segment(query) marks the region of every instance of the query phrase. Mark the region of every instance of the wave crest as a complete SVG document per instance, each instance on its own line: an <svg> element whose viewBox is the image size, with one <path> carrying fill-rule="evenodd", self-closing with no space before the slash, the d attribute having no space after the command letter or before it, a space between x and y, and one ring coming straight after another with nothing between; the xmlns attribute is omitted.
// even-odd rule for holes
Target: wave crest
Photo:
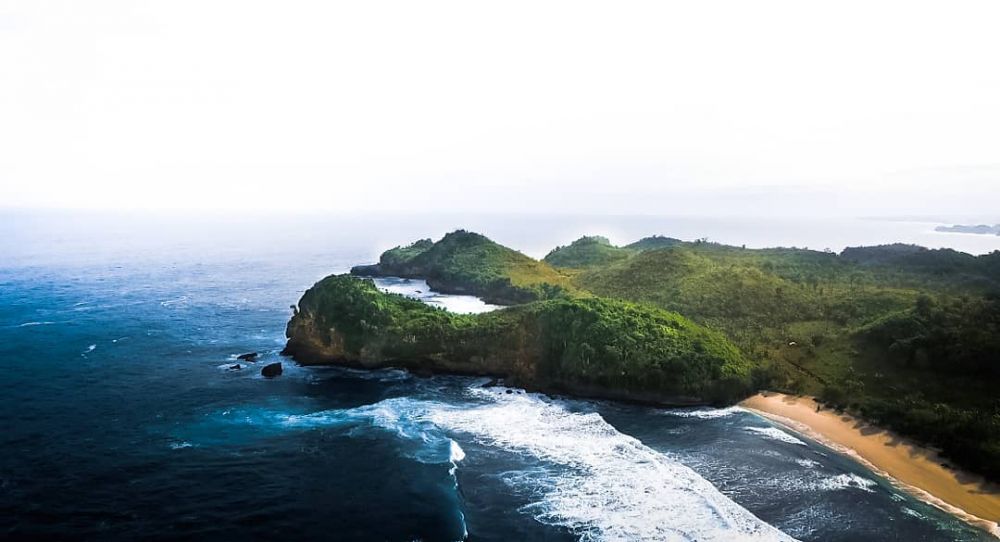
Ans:
<svg viewBox="0 0 1000 542"><path fill-rule="evenodd" d="M807 446L805 442L787 433L776 427L755 427L751 426L745 428L746 431L758 434L765 438L796 445Z"/></svg>
<svg viewBox="0 0 1000 542"><path fill-rule="evenodd" d="M472 394L492 401L477 407L434 409L428 413L429 419L443 428L470 435L483 444L530 455L551 465L504 473L503 479L539 496L523 509L543 523L569 528L584 540L602 541L669 540L732 541L792 539L733 502L689 468L646 446L636 439L618 431L595 412L572 412L557 402L549 402L530 394L506 394L492 388L469 390Z"/></svg>

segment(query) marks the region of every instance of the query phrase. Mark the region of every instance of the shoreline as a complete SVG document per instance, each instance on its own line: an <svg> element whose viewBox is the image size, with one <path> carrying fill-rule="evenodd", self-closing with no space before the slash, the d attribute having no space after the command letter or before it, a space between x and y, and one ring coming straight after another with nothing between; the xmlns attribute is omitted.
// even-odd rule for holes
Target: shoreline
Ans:
<svg viewBox="0 0 1000 542"><path fill-rule="evenodd" d="M1000 485L986 481L983 477L943 466L946 460L935 451L850 415L825 408L817 409L818 403L810 397L796 397L778 393L764 392L740 402L740 406L793 430L851 457L891 481L894 485L915 497L956 516L1000 538Z"/></svg>

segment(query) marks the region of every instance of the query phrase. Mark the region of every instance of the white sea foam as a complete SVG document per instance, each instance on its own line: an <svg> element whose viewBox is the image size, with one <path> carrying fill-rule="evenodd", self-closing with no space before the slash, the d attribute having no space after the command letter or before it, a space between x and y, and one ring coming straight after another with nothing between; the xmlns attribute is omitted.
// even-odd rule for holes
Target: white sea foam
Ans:
<svg viewBox="0 0 1000 542"><path fill-rule="evenodd" d="M806 443L778 428L774 427L751 427L744 427L746 431L759 434L766 438L791 444L806 446Z"/></svg>
<svg viewBox="0 0 1000 542"><path fill-rule="evenodd" d="M81 355L85 356L87 354L92 352L97 348L97 344L92 344L87 347L87 348Z"/></svg>
<svg viewBox="0 0 1000 542"><path fill-rule="evenodd" d="M433 464L449 463L453 466L464 457L464 453L460 447L424 418L424 412L437 403L414 400L409 398L392 398L372 404L349 409L336 409L306 414L293 415L287 414L276 414L273 418L279 426L304 429L341 426L350 428L351 434L355 431L362 432L371 427L376 427L394 434L402 440L418 444L407 455L420 462Z"/></svg>
<svg viewBox="0 0 1000 542"><path fill-rule="evenodd" d="M449 460L452 466L449 470L449 474L454 477L458 466L458 463L463 460L466 456L464 451L456 441L450 439L449 452ZM458 484L456 477L455 480L456 489Z"/></svg>
<svg viewBox="0 0 1000 542"><path fill-rule="evenodd" d="M644 445L636 439L618 432L597 413L572 412L560 403L548 402L534 395L504 394L501 389L469 389L471 394L491 401L480 406L432 408L426 416L440 427L470 435L481 443L532 456L550 465L505 473L502 478L539 498L523 509L543 523L565 526L589 541L689 541L792 540L788 536L762 521L729 499L689 468Z"/></svg>
<svg viewBox="0 0 1000 542"><path fill-rule="evenodd" d="M746 412L743 408L735 407L717 408L703 408L681 409L668 409L660 412L667 415L688 418L711 419L723 418Z"/></svg>
<svg viewBox="0 0 1000 542"><path fill-rule="evenodd" d="M171 449L175 450L193 447L193 444L185 441L180 442L173 442L169 445Z"/></svg>
<svg viewBox="0 0 1000 542"><path fill-rule="evenodd" d="M29 322L26 322L19 325L16 327L30 327L55 324L55 322L49 321L33 321Z"/></svg>
<svg viewBox="0 0 1000 542"><path fill-rule="evenodd" d="M760 488L770 488L778 492L791 491L807 494L819 492L853 491L862 491L874 494L878 484L874 481L854 473L844 473L832 475L814 468L804 471L791 471L772 475L755 481Z"/></svg>
<svg viewBox="0 0 1000 542"><path fill-rule="evenodd" d="M331 367L332 370L346 374L353 378L365 380L376 380L382 382L391 382L408 380L413 377L408 371L397 369L364 370L342 367Z"/></svg>
<svg viewBox="0 0 1000 542"><path fill-rule="evenodd" d="M182 296L178 298L161 301L160 304L163 307L167 307L179 304L185 304L188 300L188 296Z"/></svg>
<svg viewBox="0 0 1000 542"><path fill-rule="evenodd" d="M454 463L461 462L466 456L464 450L460 447L458 443L451 439L450 444L450 460Z"/></svg>
<svg viewBox="0 0 1000 542"><path fill-rule="evenodd" d="M823 479L817 484L819 489L830 490L837 490L853 488L863 490L869 492L874 492L874 488L878 485L876 482L853 473L846 473Z"/></svg>
<svg viewBox="0 0 1000 542"><path fill-rule="evenodd" d="M448 433L467 435L482 444L533 457L542 462L531 467L501 474L502 479L534 500L521 510L546 524L564 526L586 541L781 541L794 540L733 502L691 469L617 431L596 412L573 412L560 402L552 402L533 394L506 393L504 388L472 388L467 391L479 401L461 406L404 397L387 399L371 405L303 414L265 413L238 423L268 423L275 427L305 429L342 426L351 433L373 427L388 431L407 443L407 455L421 462L449 464L453 478L459 464L467 454Z"/></svg>
<svg viewBox="0 0 1000 542"><path fill-rule="evenodd" d="M378 277L373 279L379 288L389 293L394 293L418 300L430 305L440 307L452 312L464 314L470 314L487 312L502 308L501 306L489 304L476 296L468 295L443 294L432 291L425 281L420 279L403 279L396 277Z"/></svg>

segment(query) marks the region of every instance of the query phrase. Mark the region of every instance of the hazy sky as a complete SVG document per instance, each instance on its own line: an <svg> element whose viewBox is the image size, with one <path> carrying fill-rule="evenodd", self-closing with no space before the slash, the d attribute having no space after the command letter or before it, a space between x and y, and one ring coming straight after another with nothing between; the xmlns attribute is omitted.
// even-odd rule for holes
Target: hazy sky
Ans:
<svg viewBox="0 0 1000 542"><path fill-rule="evenodd" d="M0 4L0 206L112 208L361 210L405 208L587 212L789 214L1000 214L1000 2L836 1L540 2L433 2L75 1L3 0Z"/></svg>

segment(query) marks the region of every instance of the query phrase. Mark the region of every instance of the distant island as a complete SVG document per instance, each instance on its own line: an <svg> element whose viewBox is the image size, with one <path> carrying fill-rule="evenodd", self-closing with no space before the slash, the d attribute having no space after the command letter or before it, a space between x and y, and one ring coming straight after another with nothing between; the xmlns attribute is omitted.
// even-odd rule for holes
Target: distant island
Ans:
<svg viewBox="0 0 1000 542"><path fill-rule="evenodd" d="M426 239L385 251L376 264L357 266L349 274L326 277L304 293L288 326L285 353L303 364L333 363L368 368L395 366L421 373L442 372L493 376L532 390L672 405L735 403L761 390L811 395L827 404L940 449L950 462L998 482L1000 475L1000 251L978 257L952 250L899 244L845 249L840 254L793 248L753 249L657 236L619 247L598 236L583 237L536 260L473 232L459 230L436 241ZM438 292L471 294L508 308L476 315L458 315L377 288L367 276L422 278Z"/></svg>
<svg viewBox="0 0 1000 542"><path fill-rule="evenodd" d="M1000 224L990 225L967 225L937 226L934 231L943 232L977 234L989 235L991 234L1000 236Z"/></svg>

